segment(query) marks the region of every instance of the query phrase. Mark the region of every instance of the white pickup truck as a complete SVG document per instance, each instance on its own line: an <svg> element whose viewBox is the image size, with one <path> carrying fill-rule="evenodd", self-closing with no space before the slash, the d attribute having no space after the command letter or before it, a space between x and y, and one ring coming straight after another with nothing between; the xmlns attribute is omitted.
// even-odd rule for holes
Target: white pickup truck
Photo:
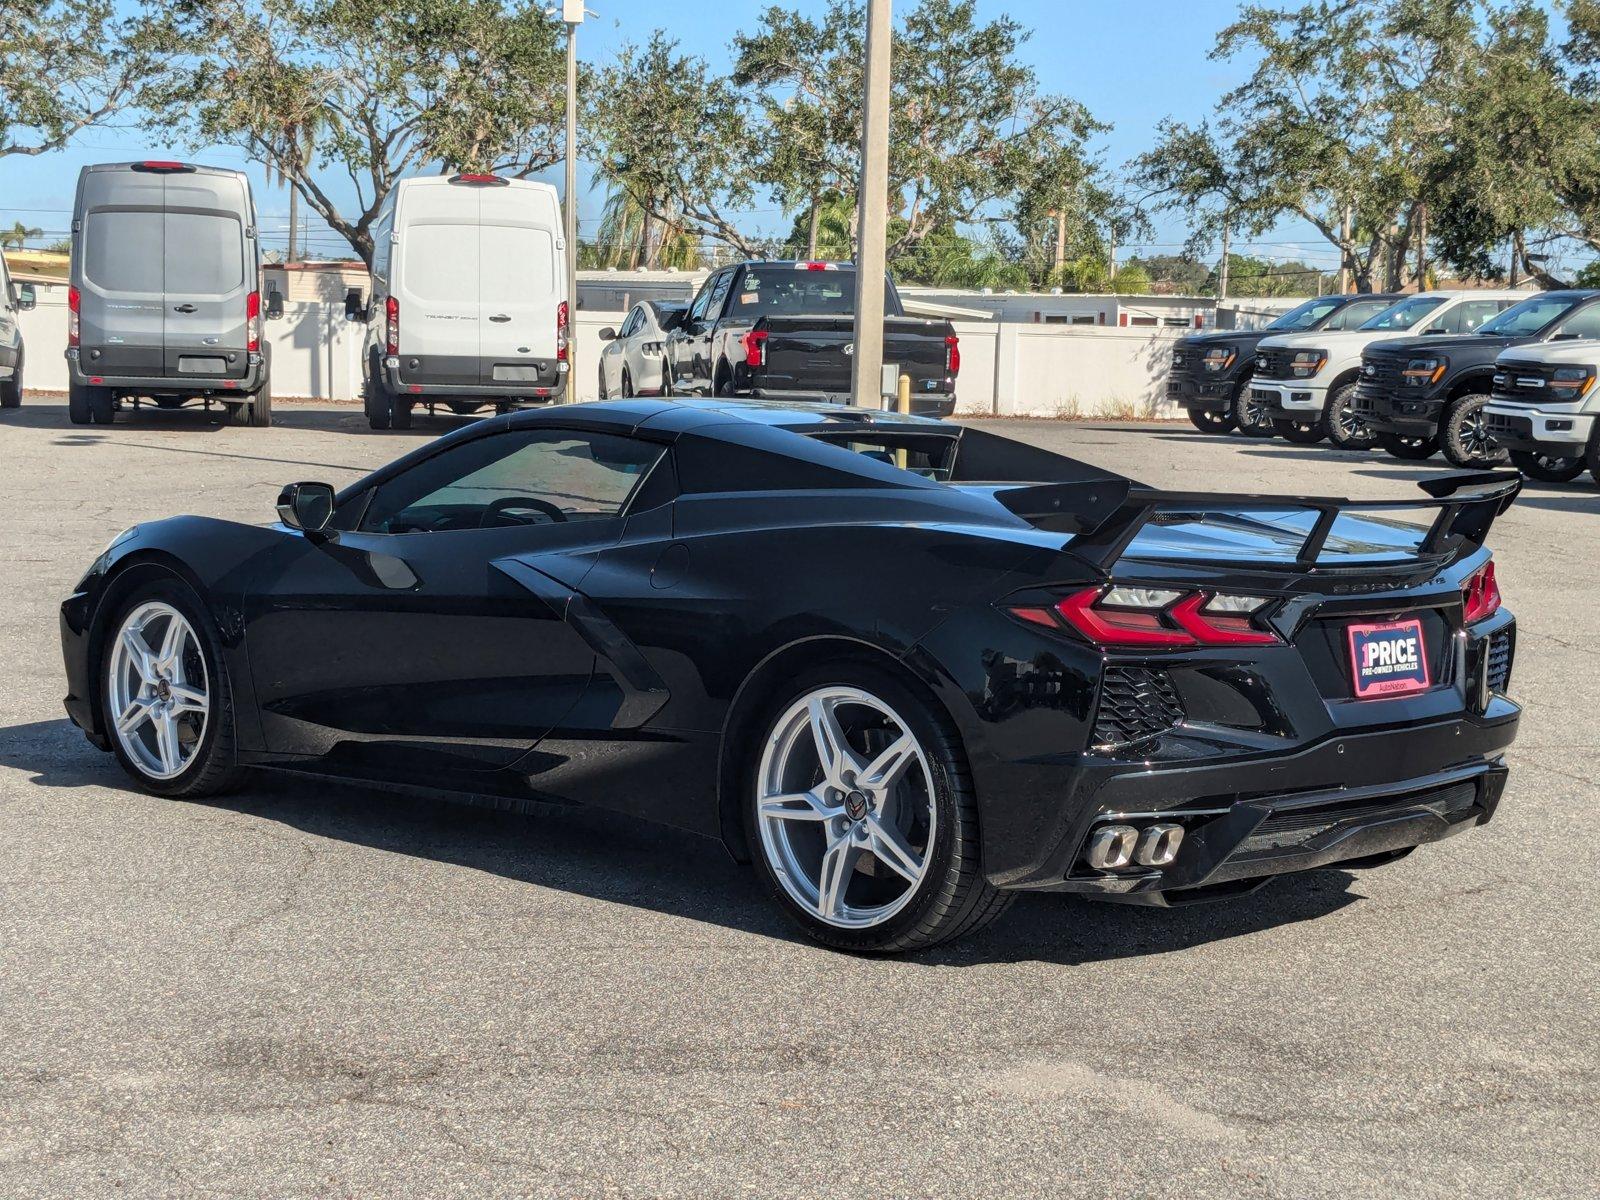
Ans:
<svg viewBox="0 0 1600 1200"><path fill-rule="evenodd" d="M1600 391L1595 379L1600 372L1600 339L1523 345L1507 349L1496 359L1491 398L1484 410L1485 429L1497 444L1509 451L1512 461L1525 476L1545 482L1571 482L1587 468L1595 482L1600 485Z"/></svg>
<svg viewBox="0 0 1600 1200"><path fill-rule="evenodd" d="M1326 437L1337 448L1366 449L1374 438L1350 409L1360 375L1363 350L1375 341L1405 337L1469 333L1506 308L1528 296L1524 292L1477 290L1424 292L1405 298L1376 314L1355 330L1274 336L1258 344L1249 406L1240 405L1240 431L1266 437L1274 432L1296 443L1314 443ZM1245 427L1247 413L1253 427Z"/></svg>

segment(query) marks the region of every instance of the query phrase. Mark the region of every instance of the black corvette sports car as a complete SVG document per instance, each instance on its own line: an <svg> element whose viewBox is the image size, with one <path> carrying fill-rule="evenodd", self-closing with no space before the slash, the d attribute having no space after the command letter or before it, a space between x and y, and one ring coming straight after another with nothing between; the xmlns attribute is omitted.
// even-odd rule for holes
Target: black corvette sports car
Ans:
<svg viewBox="0 0 1600 1200"><path fill-rule="evenodd" d="M279 523L256 527L189 515L135 527L114 539L61 608L70 717L145 788L171 797L211 794L261 766L487 797L499 804L547 800L603 806L710 835L756 865L780 903L814 939L849 949L894 952L928 945L983 926L1019 888L1167 905L1249 890L1285 871L1382 865L1493 816L1520 710L1506 697L1515 637L1483 538L1520 486L1514 473L1430 479L1420 499L1378 502L1171 493L980 430L863 410L710 400L609 402L521 412L469 425L337 492L322 483L291 484L278 500Z"/></svg>

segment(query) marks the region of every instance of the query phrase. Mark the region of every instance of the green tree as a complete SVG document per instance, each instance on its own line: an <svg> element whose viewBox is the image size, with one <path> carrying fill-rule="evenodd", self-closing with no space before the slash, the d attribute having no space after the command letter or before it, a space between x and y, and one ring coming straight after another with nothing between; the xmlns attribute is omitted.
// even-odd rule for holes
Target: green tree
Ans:
<svg viewBox="0 0 1600 1200"><path fill-rule="evenodd" d="M23 248L28 240L40 237L43 231L38 228L27 227L21 222L17 220L10 229L0 231L0 249L8 249L19 250Z"/></svg>
<svg viewBox="0 0 1600 1200"><path fill-rule="evenodd" d="M167 96L166 119L186 130L197 144L230 141L289 180L309 206L370 265L373 250L371 225L398 179L421 170L489 172L525 177L561 160L566 70L556 23L544 17L541 5L517 0L212 0L188 7L189 26L204 49L190 78ZM354 182L355 200L348 208L337 199L332 177ZM308 153L303 130L318 131Z"/></svg>
<svg viewBox="0 0 1600 1200"><path fill-rule="evenodd" d="M709 238L749 257L759 252L762 240L741 229L737 214L749 207L754 197L746 155L750 133L741 96L728 79L713 72L703 58L677 53L677 43L658 29L644 47L625 45L612 65L598 72L588 113L589 139L598 172L612 189L625 191L631 203L652 219L696 241Z"/></svg>
<svg viewBox="0 0 1600 1200"><path fill-rule="evenodd" d="M122 113L160 97L183 43L159 2L115 3L111 0L0 0L0 158L12 155L37 155L60 149L85 128L108 123Z"/></svg>

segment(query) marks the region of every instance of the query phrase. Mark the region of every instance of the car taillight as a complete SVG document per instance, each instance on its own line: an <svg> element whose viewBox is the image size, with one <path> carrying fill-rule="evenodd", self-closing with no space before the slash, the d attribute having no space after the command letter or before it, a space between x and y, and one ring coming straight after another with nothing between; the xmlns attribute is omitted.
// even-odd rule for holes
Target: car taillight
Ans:
<svg viewBox="0 0 1600 1200"><path fill-rule="evenodd" d="M767 330L751 330L743 335L742 341L745 349L746 365L752 368L760 368L764 366L765 343L768 335Z"/></svg>
<svg viewBox="0 0 1600 1200"><path fill-rule="evenodd" d="M1200 646L1239 646L1276 644L1277 635L1256 625L1256 616L1271 603L1267 597L1222 595L1199 591L1096 585L1068 595L1051 606L1034 605L1006 608L1013 617L1031 624L1051 628L1071 628L1099 648L1190 648Z"/></svg>
<svg viewBox="0 0 1600 1200"><path fill-rule="evenodd" d="M556 358L558 362L566 362L568 358L568 321L569 307L567 301L561 301L557 307L556 322L557 326L556 337Z"/></svg>
<svg viewBox="0 0 1600 1200"><path fill-rule="evenodd" d="M247 297L246 307L247 323L247 351L257 354L260 350L261 317L260 312L260 292L250 292Z"/></svg>
<svg viewBox="0 0 1600 1200"><path fill-rule="evenodd" d="M1464 623L1471 624L1491 616L1501 608L1502 598L1498 587L1494 562L1491 561L1470 577L1463 588Z"/></svg>
<svg viewBox="0 0 1600 1200"><path fill-rule="evenodd" d="M386 353L393 355L399 353L399 308L398 299L391 294L385 301L386 329Z"/></svg>
<svg viewBox="0 0 1600 1200"><path fill-rule="evenodd" d="M69 287L68 294L68 322L67 341L69 347L78 347L80 343L80 323L81 295L79 290L75 287Z"/></svg>
<svg viewBox="0 0 1600 1200"><path fill-rule="evenodd" d="M945 368L947 376L954 377L959 374L961 363L959 344L959 337L955 335L949 335L945 338L946 352L946 361Z"/></svg>

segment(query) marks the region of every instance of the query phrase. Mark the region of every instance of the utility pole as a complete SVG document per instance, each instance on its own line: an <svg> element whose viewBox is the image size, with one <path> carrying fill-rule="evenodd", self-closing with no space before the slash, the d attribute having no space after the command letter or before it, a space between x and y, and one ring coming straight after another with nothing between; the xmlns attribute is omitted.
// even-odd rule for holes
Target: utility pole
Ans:
<svg viewBox="0 0 1600 1200"><path fill-rule="evenodd" d="M1351 237L1351 207L1347 202L1343 208L1340 227L1340 261L1338 291L1342 295L1348 293L1350 281L1349 263L1350 259L1348 248Z"/></svg>
<svg viewBox="0 0 1600 1200"><path fill-rule="evenodd" d="M1222 236L1217 302L1219 306L1226 301L1229 283L1230 259L1230 242L1231 230L1225 218Z"/></svg>
<svg viewBox="0 0 1600 1200"><path fill-rule="evenodd" d="M566 243L567 343L567 374L565 397L567 402L575 401L578 375L577 330L578 291L577 286L578 237L577 200L577 106L578 102L577 31L585 16L583 0L562 0L562 19L567 31L566 52L566 76L564 234Z"/></svg>
<svg viewBox="0 0 1600 1200"><path fill-rule="evenodd" d="M878 408L883 404L883 348L888 190L888 154L892 21L891 0L868 0L861 167L858 207L859 246L856 261L856 285L852 379L852 402L858 406Z"/></svg>

